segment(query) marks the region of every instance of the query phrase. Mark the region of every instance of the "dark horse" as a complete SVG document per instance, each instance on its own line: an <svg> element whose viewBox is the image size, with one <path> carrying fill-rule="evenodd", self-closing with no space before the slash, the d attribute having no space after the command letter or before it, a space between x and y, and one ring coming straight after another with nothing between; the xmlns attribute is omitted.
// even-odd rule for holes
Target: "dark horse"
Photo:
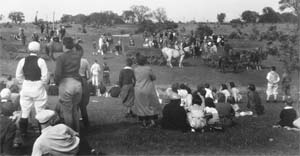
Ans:
<svg viewBox="0 0 300 156"><path fill-rule="evenodd" d="M222 72L226 72L226 68L232 69L234 71L232 72L237 72L240 67L240 54L239 52L235 52L229 55L220 57L219 60L219 68L221 71Z"/></svg>

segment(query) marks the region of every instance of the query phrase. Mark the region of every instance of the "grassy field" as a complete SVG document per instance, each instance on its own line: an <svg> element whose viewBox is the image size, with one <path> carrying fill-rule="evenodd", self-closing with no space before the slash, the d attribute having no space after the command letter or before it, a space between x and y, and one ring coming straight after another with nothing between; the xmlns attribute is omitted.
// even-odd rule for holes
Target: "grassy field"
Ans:
<svg viewBox="0 0 300 156"><path fill-rule="evenodd" d="M92 126L87 135L88 140L93 147L109 155L299 155L300 151L300 136L299 132L289 131L282 129L275 129L271 126L278 120L280 111L284 105L283 103L267 103L263 102L266 109L266 114L256 118L249 116L237 118L238 125L228 129L224 132L189 133L185 133L163 130L159 128L145 129L141 128L137 123L137 119L130 119L124 118L125 110L119 99L113 98L91 97L88 109ZM282 68L278 58L269 55L268 59L263 62L264 70L258 71L251 70L236 74L232 73L221 73L217 70L206 66L198 59L187 58L184 62L185 67L182 69L177 68L171 69L165 66L152 66L154 72L157 76L156 86L164 88L175 82L186 82L193 88L198 84L208 82L213 86L218 88L221 83L225 83L233 81L240 87L245 97L246 87L248 83L255 83L263 99L265 99L265 94L266 82L265 78L270 66L276 65L280 74L282 73ZM126 25L117 26L113 28L106 28L99 30L88 28L88 34L78 33L78 26L74 25L73 28L67 29L68 35L81 37L84 41L83 46L85 52L84 56L92 63L96 58L102 63L107 62L111 70L111 78L112 82L117 82L119 72L125 63L125 57L109 54L105 57L99 56L92 56L92 41L99 37L99 32L110 32L114 34L119 34L121 29L130 32L134 32L135 27ZM20 42L9 40L9 33L17 33L18 27L10 28L0 28L0 34L8 40L0 41L0 54L1 58L0 67L0 74L14 74L17 63L17 60L11 60L7 58L10 48L6 47L19 46ZM299 74L293 73L293 96L298 99L297 89L299 88ZM229 33L234 30L228 25L214 28L216 32L222 32ZM26 25L25 33L28 37L34 31L39 31L31 25ZM49 97L49 107L53 108L58 102L57 97ZM55 63L51 61L47 61L48 69L53 73ZM134 35L137 45L141 45L141 35ZM245 98L244 98L241 105L241 109L246 109ZM300 112L299 102L293 106ZM193 25L186 25L187 30L193 29ZM123 41L126 45L129 41L124 37ZM263 31L267 29L267 26L261 26ZM246 28L250 30L252 26L247 26Z"/></svg>

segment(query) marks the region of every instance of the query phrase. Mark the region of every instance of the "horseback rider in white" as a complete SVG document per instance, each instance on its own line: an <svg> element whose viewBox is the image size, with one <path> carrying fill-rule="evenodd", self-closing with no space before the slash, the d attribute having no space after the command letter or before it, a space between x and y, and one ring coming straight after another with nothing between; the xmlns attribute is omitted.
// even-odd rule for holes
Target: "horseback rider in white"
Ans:
<svg viewBox="0 0 300 156"><path fill-rule="evenodd" d="M103 48L102 48L104 44L104 37L102 34L99 39L99 48L98 53L101 53L99 54L104 55Z"/></svg>

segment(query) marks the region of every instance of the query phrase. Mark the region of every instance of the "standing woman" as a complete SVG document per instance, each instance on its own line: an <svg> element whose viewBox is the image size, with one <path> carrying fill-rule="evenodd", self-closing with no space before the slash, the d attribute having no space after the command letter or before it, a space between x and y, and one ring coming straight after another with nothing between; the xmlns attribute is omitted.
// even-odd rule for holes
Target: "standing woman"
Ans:
<svg viewBox="0 0 300 156"><path fill-rule="evenodd" d="M133 111L139 118L142 122L142 126L145 127L151 127L155 125L155 120L157 119L159 112L160 114L161 109L157 95L155 89L154 84L153 82L156 78L152 71L152 70L149 66L145 66L146 61L146 57L142 55L138 55L137 60L138 65L134 70L135 75L136 79L136 82L134 90L135 90L135 97Z"/></svg>
<svg viewBox="0 0 300 156"><path fill-rule="evenodd" d="M123 104L126 108L127 106L127 112L125 117L133 117L134 115L131 109L134 104L134 88L136 81L136 80L132 66L133 63L131 59L127 57L126 62L126 66L120 71L119 78L119 83L121 90L120 96Z"/></svg>

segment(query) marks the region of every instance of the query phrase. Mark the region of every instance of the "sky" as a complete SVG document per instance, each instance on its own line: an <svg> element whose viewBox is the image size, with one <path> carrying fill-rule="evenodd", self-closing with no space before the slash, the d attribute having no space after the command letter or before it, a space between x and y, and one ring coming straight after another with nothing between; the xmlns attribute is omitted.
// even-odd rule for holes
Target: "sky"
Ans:
<svg viewBox="0 0 300 156"><path fill-rule="evenodd" d="M10 20L7 17L10 11L20 11L24 13L26 22L30 22L33 21L36 13L38 10L38 18L41 18L45 20L52 20L53 16L53 12L55 12L55 19L58 21L63 14L68 14L75 15L81 13L88 15L93 12L107 11L110 10L120 15L125 10L129 10L131 5L143 5L147 6L152 10L161 7L165 8L168 18L174 21L180 21L184 22L192 20L201 21L208 21L212 22L217 21L217 14L222 13L226 13L225 21L229 21L232 19L239 18L243 11L248 10L256 11L261 13L263 8L267 6L272 7L274 10L279 11L279 0L4 0L1 5L0 14L4 14L5 19L1 22Z"/></svg>

